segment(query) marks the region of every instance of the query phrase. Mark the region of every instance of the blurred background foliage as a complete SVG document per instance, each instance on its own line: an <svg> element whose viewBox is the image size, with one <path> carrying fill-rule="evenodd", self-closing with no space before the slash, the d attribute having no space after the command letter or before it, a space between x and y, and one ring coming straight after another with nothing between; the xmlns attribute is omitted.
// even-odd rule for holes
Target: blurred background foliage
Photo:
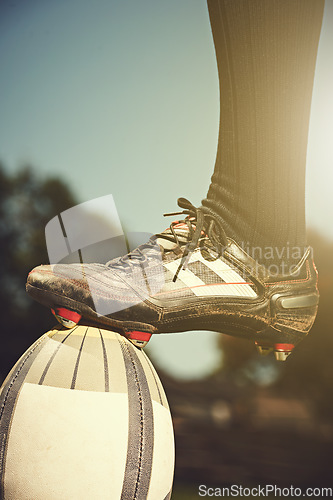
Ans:
<svg viewBox="0 0 333 500"><path fill-rule="evenodd" d="M223 363L208 377L194 381L179 381L157 368L167 393L173 417L176 442L176 464L174 500L196 498L199 484L214 486L241 484L245 486L260 484L323 486L331 484L331 473L333 433L333 333L331 315L333 292L333 242L314 232L309 232L309 243L315 248L315 259L319 273L319 285L321 296L318 317L310 334L285 363L277 363L272 355L259 358L252 343L221 335L219 346ZM2 324L2 337L0 355L0 375L3 379L21 354L44 332L55 324L50 312L30 299L24 291L27 273L36 265L48 262L44 232L46 223L56 215L77 203L74 195L60 178L39 178L32 168L26 167L11 175L0 165L0 304Z"/></svg>
<svg viewBox="0 0 333 500"><path fill-rule="evenodd" d="M42 308L28 297L25 292L26 277L32 268L41 263L48 263L48 259L45 241L45 226L49 220L62 211L76 204L73 194L60 179L54 178L42 179L35 174L32 168L25 167L15 174L8 174L4 167L0 164L0 278L1 282L0 293L0 309L3 336L2 336L0 354L0 375L3 379L19 356L39 337L40 333L47 331L55 322L49 311Z"/></svg>

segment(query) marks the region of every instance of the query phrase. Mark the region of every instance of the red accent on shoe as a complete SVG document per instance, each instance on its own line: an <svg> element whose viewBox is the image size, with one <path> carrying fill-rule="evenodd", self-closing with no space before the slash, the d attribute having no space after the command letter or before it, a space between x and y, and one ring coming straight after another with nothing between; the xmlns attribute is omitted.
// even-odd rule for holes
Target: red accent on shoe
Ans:
<svg viewBox="0 0 333 500"><path fill-rule="evenodd" d="M295 346L292 344L279 343L274 345L274 349L277 351L283 351L285 352L292 351Z"/></svg>
<svg viewBox="0 0 333 500"><path fill-rule="evenodd" d="M74 322L77 323L79 322L82 316L78 313L74 311L64 308L61 307L59 308L52 309L52 312L63 318Z"/></svg>
<svg viewBox="0 0 333 500"><path fill-rule="evenodd" d="M137 340L148 342L152 336L153 335L147 332L135 331L129 331L131 332L126 332L126 336L128 339Z"/></svg>

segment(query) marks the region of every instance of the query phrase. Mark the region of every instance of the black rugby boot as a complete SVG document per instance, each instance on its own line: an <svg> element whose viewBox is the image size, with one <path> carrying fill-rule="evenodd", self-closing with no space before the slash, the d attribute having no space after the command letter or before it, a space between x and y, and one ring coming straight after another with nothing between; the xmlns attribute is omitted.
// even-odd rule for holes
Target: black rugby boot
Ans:
<svg viewBox="0 0 333 500"><path fill-rule="evenodd" d="M221 218L210 209L202 206L198 208L182 197L177 203L184 211L168 215L186 215L182 220L173 222L167 230L154 236L145 244L123 257L114 259L106 264L68 264L42 265L32 270L27 280L27 291L33 298L51 309L59 321L66 326L73 327L82 317L86 321L116 330L123 334L139 347L146 345L152 334L178 332L192 330L212 330L252 340L262 354L274 350L277 360L285 360L295 347L308 333L314 321L318 305L317 272L313 261L311 247L307 248L298 263L289 271L272 275L269 269L252 258L234 241L225 235Z"/></svg>

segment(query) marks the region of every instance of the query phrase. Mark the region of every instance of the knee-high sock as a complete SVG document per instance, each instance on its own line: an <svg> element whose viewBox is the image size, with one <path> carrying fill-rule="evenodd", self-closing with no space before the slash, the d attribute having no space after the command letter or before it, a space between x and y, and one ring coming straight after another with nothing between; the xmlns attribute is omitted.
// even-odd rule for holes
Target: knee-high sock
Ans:
<svg viewBox="0 0 333 500"><path fill-rule="evenodd" d="M292 247L305 245L305 169L310 109L317 51L323 14L324 0L207 0L216 53L220 87L220 125L216 163L208 193L202 204L212 208L224 218L226 234L247 247Z"/></svg>

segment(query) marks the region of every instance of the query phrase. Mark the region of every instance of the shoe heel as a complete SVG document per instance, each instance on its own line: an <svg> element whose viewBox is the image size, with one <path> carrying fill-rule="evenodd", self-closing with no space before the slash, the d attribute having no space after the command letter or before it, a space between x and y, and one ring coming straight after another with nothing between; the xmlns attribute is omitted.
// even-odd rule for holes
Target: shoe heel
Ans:
<svg viewBox="0 0 333 500"><path fill-rule="evenodd" d="M296 295L278 294L273 295L271 299L271 303L272 323L270 327L257 333L257 337L255 343L260 354L264 355L274 350L276 360L281 361L285 361L289 356L297 344L302 341L310 330L314 322L318 308L319 294L315 289L312 293Z"/></svg>
<svg viewBox="0 0 333 500"><path fill-rule="evenodd" d="M286 333L290 332L292 334L294 333L302 339L310 330L314 322L317 313L319 298L319 294L317 288L313 292L305 294L294 295L280 294L274 294L271 298L272 326L276 329Z"/></svg>

